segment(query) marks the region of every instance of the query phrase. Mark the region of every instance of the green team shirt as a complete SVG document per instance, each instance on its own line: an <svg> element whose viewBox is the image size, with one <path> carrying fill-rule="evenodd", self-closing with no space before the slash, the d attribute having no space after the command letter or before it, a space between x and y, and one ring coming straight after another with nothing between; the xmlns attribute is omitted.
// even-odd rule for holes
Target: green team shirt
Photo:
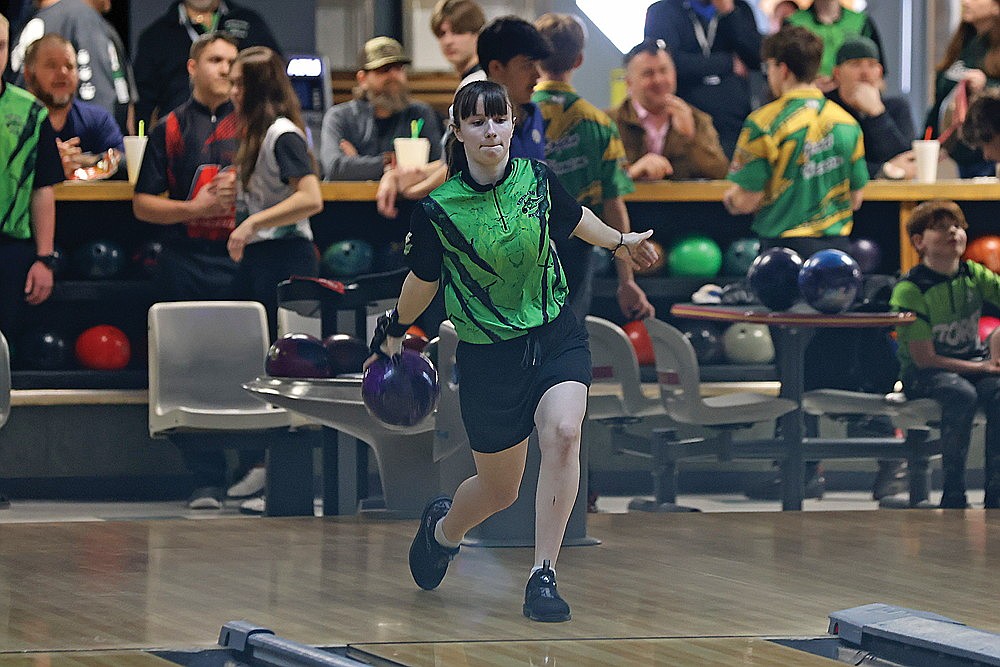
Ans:
<svg viewBox="0 0 1000 667"><path fill-rule="evenodd" d="M860 190L868 181L862 132L857 122L841 107L825 98L819 88L809 87L788 92L773 102L751 113L744 123L727 178L750 192L764 192L764 199L752 225L753 232L764 238L850 235L853 223L851 191Z"/></svg>
<svg viewBox="0 0 1000 667"><path fill-rule="evenodd" d="M988 351L979 338L978 326L983 304L987 302L1000 306L1000 275L973 261L963 261L955 275L949 276L938 273L921 264L909 271L893 289L890 303L896 311L912 311L917 317L916 321L897 327L898 356L903 376L914 365L909 353L909 342L931 340L936 354L966 360L985 356Z"/></svg>
<svg viewBox="0 0 1000 667"><path fill-rule="evenodd" d="M545 122L545 154L547 163L566 188L581 204L597 210L607 201L635 191L634 185L622 166L626 156L617 126L609 116L581 97L568 83L548 81L538 84L531 100L539 107Z"/></svg>
<svg viewBox="0 0 1000 667"><path fill-rule="evenodd" d="M878 45L879 41L872 30L865 14L842 8L841 18L833 24L825 24L818 21L815 12L810 9L799 10L791 15L786 19L787 23L805 28L820 37L824 46L820 68L820 74L830 76L836 63L836 54L848 37L856 35L872 38Z"/></svg>
<svg viewBox="0 0 1000 667"><path fill-rule="evenodd" d="M28 239L32 236L30 206L35 178L35 168L38 155L38 143L42 125L48 114L47 108L28 92L10 84L6 84L0 97L0 122L4 123L0 136L0 158L4 163L4 169L7 175L0 180L0 231L4 236L16 239Z"/></svg>
<svg viewBox="0 0 1000 667"><path fill-rule="evenodd" d="M560 236L569 237L582 217L582 209L543 162L529 159L512 159L505 177L494 186L481 186L460 172L430 193L414 211L404 253L414 275L428 282L440 280L448 316L455 326L459 339L471 343L491 343L515 338L556 318L567 296L565 276L550 239Z"/></svg>

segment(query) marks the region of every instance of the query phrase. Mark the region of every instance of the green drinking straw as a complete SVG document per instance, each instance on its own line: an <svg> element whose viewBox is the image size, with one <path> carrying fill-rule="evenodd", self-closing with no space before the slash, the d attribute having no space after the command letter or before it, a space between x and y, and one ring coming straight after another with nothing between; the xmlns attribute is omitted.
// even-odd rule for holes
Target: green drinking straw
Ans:
<svg viewBox="0 0 1000 667"><path fill-rule="evenodd" d="M138 124L138 136L143 138L144 134L145 125L143 120L140 120Z"/></svg>
<svg viewBox="0 0 1000 667"><path fill-rule="evenodd" d="M419 138L420 132L424 124L424 119L419 119L411 120L410 126L411 132L411 138Z"/></svg>

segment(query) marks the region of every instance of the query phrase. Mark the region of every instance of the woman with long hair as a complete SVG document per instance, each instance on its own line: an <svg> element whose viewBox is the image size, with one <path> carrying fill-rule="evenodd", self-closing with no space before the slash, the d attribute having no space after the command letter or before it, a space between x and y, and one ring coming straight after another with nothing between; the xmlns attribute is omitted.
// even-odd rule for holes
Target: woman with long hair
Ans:
<svg viewBox="0 0 1000 667"><path fill-rule="evenodd" d="M623 233L610 228L568 194L543 161L509 158L514 119L510 98L502 84L478 80L461 88L454 99L451 123L467 162L463 169L429 194L413 212L406 254L410 268L395 310L381 318L371 345L373 354L398 355L406 328L422 313L441 284L447 313L458 334L457 362L461 375L461 410L477 472L461 484L453 500L442 495L428 503L409 553L410 572L418 586L428 590L438 587L466 532L515 501L524 471L529 434L537 428L541 458L536 497L535 560L526 587L523 614L536 621L555 622L570 620L569 606L557 593L554 568L579 485L581 431L591 374L591 362L585 327L565 306L567 291L565 276L551 239L574 235L594 245L603 246L642 269L657 259L656 251L646 240L653 232Z"/></svg>
<svg viewBox="0 0 1000 667"><path fill-rule="evenodd" d="M293 275L316 276L318 268L309 218L323 209L316 161L308 146L299 101L286 74L284 60L270 48L255 46L240 52L230 71L231 97L244 134L236 159L236 227L228 238L228 253L240 265L234 281L235 298L259 301L265 305L272 340L276 337L277 284Z"/></svg>
<svg viewBox="0 0 1000 667"><path fill-rule="evenodd" d="M943 59L937 66L934 104L929 113L926 124L934 129L935 137L948 129L941 124L941 117L952 115L954 107L953 91L962 81L969 101L985 88L1000 86L1000 0L961 0L961 22L950 40ZM984 159L981 152L962 142L954 132L952 140L946 141L945 148L958 165L960 176L964 178L995 175L995 164ZM963 119L958 118L956 124Z"/></svg>

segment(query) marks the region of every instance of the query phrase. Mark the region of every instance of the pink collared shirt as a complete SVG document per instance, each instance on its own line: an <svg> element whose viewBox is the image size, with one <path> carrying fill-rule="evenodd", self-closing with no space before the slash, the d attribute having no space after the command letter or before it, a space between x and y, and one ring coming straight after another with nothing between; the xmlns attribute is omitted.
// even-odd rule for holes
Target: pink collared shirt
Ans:
<svg viewBox="0 0 1000 667"><path fill-rule="evenodd" d="M653 153L659 155L663 154L665 142L670 126L669 119L660 126L658 118L642 106L633 98L631 103L636 113L638 119L644 130L644 140L647 153Z"/></svg>

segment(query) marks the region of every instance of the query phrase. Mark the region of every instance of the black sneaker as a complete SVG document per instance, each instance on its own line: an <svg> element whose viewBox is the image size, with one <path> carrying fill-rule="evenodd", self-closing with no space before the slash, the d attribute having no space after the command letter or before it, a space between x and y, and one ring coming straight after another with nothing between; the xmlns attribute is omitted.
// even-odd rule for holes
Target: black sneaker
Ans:
<svg viewBox="0 0 1000 667"><path fill-rule="evenodd" d="M555 579L555 575L550 566L550 561L545 560L541 569L532 574L527 583L525 593L525 601L523 607L523 615L534 621L543 622L565 622L571 619L570 609L567 603L559 596Z"/></svg>
<svg viewBox="0 0 1000 667"><path fill-rule="evenodd" d="M418 530L411 545L409 553L409 563L411 574L415 582L421 589L432 590L437 587L445 576L449 563L459 551L458 547L450 549L439 544L434 536L436 523L447 514L452 504L451 497L439 496L428 503L423 512Z"/></svg>
<svg viewBox="0 0 1000 667"><path fill-rule="evenodd" d="M2 493L0 493L0 509L8 509L10 506L10 502L8 498Z"/></svg>
<svg viewBox="0 0 1000 667"><path fill-rule="evenodd" d="M956 494L943 494L939 507L942 509L970 509L971 507L967 500L965 493L960 493Z"/></svg>

